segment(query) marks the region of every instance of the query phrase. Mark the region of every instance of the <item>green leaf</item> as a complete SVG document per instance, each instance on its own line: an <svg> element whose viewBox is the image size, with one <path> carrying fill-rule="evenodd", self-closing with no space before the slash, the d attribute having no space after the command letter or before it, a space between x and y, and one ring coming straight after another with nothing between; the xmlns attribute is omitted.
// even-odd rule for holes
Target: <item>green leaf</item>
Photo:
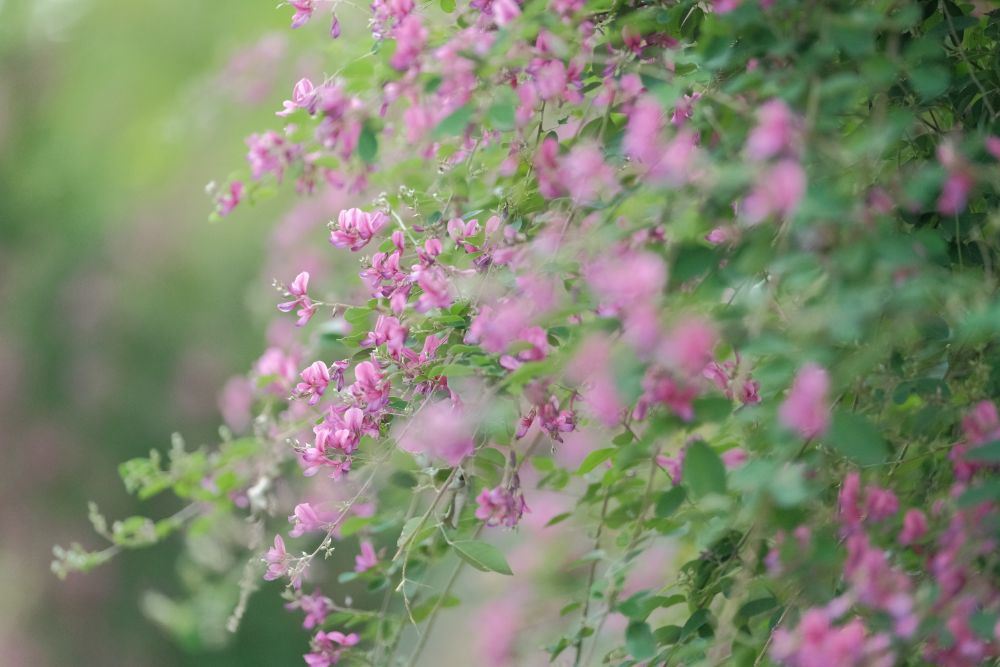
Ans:
<svg viewBox="0 0 1000 667"><path fill-rule="evenodd" d="M834 416L829 434L824 441L840 453L861 465L872 465L884 462L887 458L889 453L887 445L876 427L863 415L847 412L837 412Z"/></svg>
<svg viewBox="0 0 1000 667"><path fill-rule="evenodd" d="M699 497L712 493L726 493L726 478L725 467L717 453L710 446L703 442L697 441L688 448L685 454L683 466L683 480L694 496Z"/></svg>
<svg viewBox="0 0 1000 667"><path fill-rule="evenodd" d="M686 493L683 486L676 486L671 489L662 493L658 498L655 505L655 516L658 518L666 518L673 514L683 503L686 498Z"/></svg>
<svg viewBox="0 0 1000 667"><path fill-rule="evenodd" d="M433 139L440 139L450 137L455 137L463 134L472 116L474 109L471 105L464 105L442 120L433 130L432 135Z"/></svg>
<svg viewBox="0 0 1000 667"><path fill-rule="evenodd" d="M487 112L487 115L493 128L503 131L513 130L515 127L515 108L513 104L499 103L490 107Z"/></svg>
<svg viewBox="0 0 1000 667"><path fill-rule="evenodd" d="M446 13L451 13L455 11L456 5L456 0L440 0L439 3L440 8Z"/></svg>
<svg viewBox="0 0 1000 667"><path fill-rule="evenodd" d="M656 652L656 642L653 636L650 626L644 622L631 622L626 629L625 640L625 648L632 657L638 660L642 660L650 658L654 656Z"/></svg>
<svg viewBox="0 0 1000 667"><path fill-rule="evenodd" d="M375 162L378 150L378 140L374 131L368 123L365 123L358 140L358 153L361 159L367 164L371 164Z"/></svg>
<svg viewBox="0 0 1000 667"><path fill-rule="evenodd" d="M1000 440L996 440L976 447L970 450L965 454L965 458L971 461L987 462L992 463L1000 462Z"/></svg>
<svg viewBox="0 0 1000 667"><path fill-rule="evenodd" d="M605 461L611 458L617 450L614 448L604 448L593 451L587 455L580 465L576 474L583 475L588 473Z"/></svg>
<svg viewBox="0 0 1000 667"><path fill-rule="evenodd" d="M513 573L502 552L494 546L484 542L472 540L454 541L451 545L459 556L475 569L486 572L491 571L506 575L512 575Z"/></svg>

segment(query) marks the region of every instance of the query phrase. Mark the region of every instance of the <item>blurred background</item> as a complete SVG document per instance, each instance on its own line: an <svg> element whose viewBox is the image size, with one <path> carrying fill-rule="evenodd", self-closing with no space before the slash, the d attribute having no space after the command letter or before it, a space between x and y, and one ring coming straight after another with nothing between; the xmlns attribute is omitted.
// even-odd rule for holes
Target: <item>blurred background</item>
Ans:
<svg viewBox="0 0 1000 667"><path fill-rule="evenodd" d="M256 595L236 641L224 649L207 645L196 632L188 642L171 640L147 615L149 592L178 593L177 538L155 549L126 553L92 573L61 582L49 572L52 545L78 541L87 547L103 547L87 522L86 501L95 500L110 519L136 514L165 515L155 502L141 503L127 495L116 473L118 462L169 446L171 432L180 430L191 447L216 441L220 423L219 390L232 375L245 372L264 348L264 327L272 313L274 266L265 257L271 226L288 201L280 197L209 224L212 202L204 187L240 166L247 133L275 126L273 113L304 66L288 24L290 11L275 11L275 2L126 2L122 0L0 0L0 453L0 659L6 667L62 665L299 665L307 638L276 595Z"/></svg>

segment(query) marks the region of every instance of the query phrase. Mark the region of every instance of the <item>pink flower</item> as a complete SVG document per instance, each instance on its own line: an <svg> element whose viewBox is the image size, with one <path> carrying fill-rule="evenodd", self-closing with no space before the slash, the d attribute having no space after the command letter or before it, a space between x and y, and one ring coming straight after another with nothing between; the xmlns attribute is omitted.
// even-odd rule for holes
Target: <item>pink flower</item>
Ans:
<svg viewBox="0 0 1000 667"><path fill-rule="evenodd" d="M707 321L696 318L691 318L675 327L667 336L662 345L661 353L667 365L691 377L701 374L712 358L712 352L717 343L717 335L714 328Z"/></svg>
<svg viewBox="0 0 1000 667"><path fill-rule="evenodd" d="M504 526L513 529L518 523L526 510L530 512L518 485L514 484L511 488L501 487L490 489L483 489L477 497L478 508L475 513L475 517L485 522L487 526Z"/></svg>
<svg viewBox="0 0 1000 667"><path fill-rule="evenodd" d="M762 175L756 186L742 203L742 210L748 222L754 224L772 215L782 218L790 217L797 209L806 189L807 181L805 171L796 160L786 159L777 163Z"/></svg>
<svg viewBox="0 0 1000 667"><path fill-rule="evenodd" d="M408 452L444 460L449 466L456 466L475 451L471 425L462 409L454 407L444 400L428 405L420 410L407 425L403 426L397 437L399 447Z"/></svg>
<svg viewBox="0 0 1000 667"><path fill-rule="evenodd" d="M1000 160L1000 137L993 135L990 136L985 139L985 146L988 153L995 159Z"/></svg>
<svg viewBox="0 0 1000 667"><path fill-rule="evenodd" d="M228 191L218 197L217 202L218 210L220 216L226 216L241 202L246 189L242 181L234 180L229 184Z"/></svg>
<svg viewBox="0 0 1000 667"><path fill-rule="evenodd" d="M398 358L403 351L408 331L406 327L402 326L397 318L391 316L379 315L374 330L369 332L361 342L362 347L375 347L387 343L387 349L394 358Z"/></svg>
<svg viewBox="0 0 1000 667"><path fill-rule="evenodd" d="M367 403L367 410L372 413L382 409L388 401L391 384L384 376L375 364L369 361L358 363L355 369L355 382L351 389L352 393L359 399Z"/></svg>
<svg viewBox="0 0 1000 667"><path fill-rule="evenodd" d="M368 213L356 208L341 211L338 217L337 228L331 232L330 242L334 247L343 248L348 248L353 251L358 251L367 245L371 240L388 222L386 215L380 211Z"/></svg>
<svg viewBox="0 0 1000 667"><path fill-rule="evenodd" d="M426 44L429 33L417 15L409 14L401 22L395 31L396 49L390 61L391 66L401 71L410 69L417 65L419 57Z"/></svg>
<svg viewBox="0 0 1000 667"><path fill-rule="evenodd" d="M312 595L304 595L290 603L286 604L285 608L289 610L300 609L305 613L305 617L302 628L309 629L322 625L333 608L333 601L316 590Z"/></svg>
<svg viewBox="0 0 1000 667"><path fill-rule="evenodd" d="M911 509L906 512L903 521L903 527L899 535L898 540L901 545L909 545L921 540L928 530L928 525L926 517L924 513L917 509Z"/></svg>
<svg viewBox="0 0 1000 667"><path fill-rule="evenodd" d="M657 456L655 460L657 465L665 470L673 485L679 485L682 480L682 470L685 451L681 450L676 457L669 457L662 455Z"/></svg>
<svg viewBox="0 0 1000 667"><path fill-rule="evenodd" d="M493 0L492 8L493 12L493 16L498 26L505 26L521 15L521 10L519 4L514 0Z"/></svg>
<svg viewBox="0 0 1000 667"><path fill-rule="evenodd" d="M288 520L294 523L292 530L289 533L290 537L299 537L308 532L317 532L325 530L328 523L332 521L332 517L321 515L320 512L309 503L299 503L294 509L293 515L289 516Z"/></svg>
<svg viewBox="0 0 1000 667"><path fill-rule="evenodd" d="M328 632L319 631L311 641L312 652L303 656L308 667L329 667L338 663L344 650L360 643L360 636L354 632L348 635L336 631Z"/></svg>
<svg viewBox="0 0 1000 667"><path fill-rule="evenodd" d="M291 25L292 29L300 27L310 20L315 8L315 0L288 0L288 4L296 10L293 16Z"/></svg>
<svg viewBox="0 0 1000 667"><path fill-rule="evenodd" d="M827 372L816 364L807 364L799 370L787 397L780 407L778 413L779 419L784 426L806 439L813 439L825 433L829 427L830 417L830 410L828 402L829 380Z"/></svg>
<svg viewBox="0 0 1000 667"><path fill-rule="evenodd" d="M866 499L866 515L869 520L878 522L891 517L898 511L899 507L898 500L894 493L890 490L871 485L867 490Z"/></svg>
<svg viewBox="0 0 1000 667"><path fill-rule="evenodd" d="M292 100L283 101L283 110L276 112L277 116L286 117L299 108L308 110L310 114L315 113L317 101L317 96L314 84L307 78L302 78L297 82L293 88Z"/></svg>
<svg viewBox="0 0 1000 667"><path fill-rule="evenodd" d="M447 276L439 266L422 269L416 276L416 283L423 290L414 307L417 312L424 313L436 308L448 308L453 302L450 285Z"/></svg>
<svg viewBox="0 0 1000 667"><path fill-rule="evenodd" d="M561 162L559 172L564 186L568 189L570 197L575 204L589 204L601 197L613 195L618 189L618 182L614 169L605 162L601 149L595 144L577 144Z"/></svg>
<svg viewBox="0 0 1000 667"><path fill-rule="evenodd" d="M267 571L265 572L264 579L269 581L274 580L282 576L288 572L289 564L289 559L285 547L284 542L280 535L276 535L274 539L274 546L268 549L263 559L267 564Z"/></svg>
<svg viewBox="0 0 1000 667"><path fill-rule="evenodd" d="M748 455L745 449L739 448L734 448L724 452L721 456L722 461L727 469L731 469L736 468L744 464L748 459Z"/></svg>
<svg viewBox="0 0 1000 667"><path fill-rule="evenodd" d="M372 543L367 540L363 540L360 544L360 554L355 557L355 572L362 573L374 567L378 564L378 559Z"/></svg>
<svg viewBox="0 0 1000 667"><path fill-rule="evenodd" d="M797 122L791 111L782 100L771 100L762 105L757 113L758 124L751 132L747 141L747 153L750 159L756 161L762 161L782 153L786 153L792 149L795 136Z"/></svg>
<svg viewBox="0 0 1000 667"><path fill-rule="evenodd" d="M291 301L285 302L278 305L278 310L282 312L289 312L297 307L299 308L297 314L299 318L296 323L296 326L302 326L308 322L315 313L317 308L316 306L307 295L308 285L310 276L308 272L301 272L295 278L288 290L287 295L295 298Z"/></svg>
<svg viewBox="0 0 1000 667"><path fill-rule="evenodd" d="M300 397L310 396L309 405L315 405L320 399L330 383L331 378L328 366L324 363L320 361L316 361L300 373L302 381L295 386L295 393Z"/></svg>
<svg viewBox="0 0 1000 667"><path fill-rule="evenodd" d="M943 186L942 191L937 202L937 211L943 215L957 215L965 209L969 195L975 184L971 175L962 170L955 170L949 174Z"/></svg>

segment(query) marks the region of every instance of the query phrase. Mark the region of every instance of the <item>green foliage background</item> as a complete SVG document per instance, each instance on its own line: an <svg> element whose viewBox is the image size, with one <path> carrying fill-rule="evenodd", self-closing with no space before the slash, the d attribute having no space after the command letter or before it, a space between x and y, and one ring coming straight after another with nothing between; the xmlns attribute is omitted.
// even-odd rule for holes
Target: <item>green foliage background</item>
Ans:
<svg viewBox="0 0 1000 667"><path fill-rule="evenodd" d="M244 371L263 348L264 315L248 308L249 289L269 290L260 268L266 231L282 204L274 200L222 225L205 223L212 201L202 193L206 183L227 171L243 150L242 137L268 120L271 99L280 100L295 69L296 47L273 3L125 2L118 0L0 0L0 452L0 660L9 667L59 665L273 665L300 662L301 636L275 594L254 604L229 652L173 643L139 609L145 591L178 592L177 539L166 549L125 555L96 575L61 584L48 570L52 542L86 539L83 509L90 498L116 517L135 511L115 472L119 462L168 445L170 433L181 426L190 443L214 440L219 418L215 397L228 375ZM261 42L283 53L271 65L224 85L221 73L236 53ZM263 102L247 103L248 84L262 80L277 85L263 91Z"/></svg>

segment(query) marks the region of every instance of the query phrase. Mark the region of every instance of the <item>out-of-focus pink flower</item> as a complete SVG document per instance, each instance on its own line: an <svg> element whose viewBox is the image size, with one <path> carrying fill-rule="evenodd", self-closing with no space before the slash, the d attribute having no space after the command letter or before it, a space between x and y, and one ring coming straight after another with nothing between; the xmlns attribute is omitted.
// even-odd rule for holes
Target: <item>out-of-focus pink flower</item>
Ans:
<svg viewBox="0 0 1000 667"><path fill-rule="evenodd" d="M727 469L731 469L736 468L744 464L749 459L746 450L737 447L726 451L721 456L723 463Z"/></svg>
<svg viewBox="0 0 1000 667"><path fill-rule="evenodd" d="M698 318L691 318L678 325L668 333L661 347L661 354L667 366L691 377L701 374L712 358L712 352L717 343L717 335L713 326L706 321Z"/></svg>
<svg viewBox="0 0 1000 667"><path fill-rule="evenodd" d="M920 510L914 508L907 511L904 516L902 529L897 539L901 545L910 545L922 539L928 530L928 526L926 515Z"/></svg>
<svg viewBox="0 0 1000 667"><path fill-rule="evenodd" d="M453 302L452 292L447 275L440 267L436 266L420 270L415 277L417 285L423 290L414 307L417 312L423 313L436 308L448 308Z"/></svg>
<svg viewBox="0 0 1000 667"><path fill-rule="evenodd" d="M423 407L399 433L397 442L403 450L416 454L423 454L432 458L442 459L451 466L456 466L467 456L472 454L474 450L473 430L464 411L451 405L444 400Z"/></svg>
<svg viewBox="0 0 1000 667"><path fill-rule="evenodd" d="M516 0L493 0L492 9L494 19L499 26L505 26L521 15L521 10L519 5Z"/></svg>
<svg viewBox="0 0 1000 667"><path fill-rule="evenodd" d="M310 277L309 272L301 272L295 278L288 290L287 295L293 297L293 300L279 304L277 309L282 312L289 312L296 308L300 309L297 311L298 319L295 326L304 326L312 317L316 311L317 307L312 301L307 294L308 284Z"/></svg>
<svg viewBox="0 0 1000 667"><path fill-rule="evenodd" d="M499 486L492 489L483 489L476 499L478 506L475 513L475 517L485 522L487 526L503 526L512 528L516 526L525 512L530 512L518 485L512 488Z"/></svg>
<svg viewBox="0 0 1000 667"><path fill-rule="evenodd" d="M1000 160L1000 137L993 135L990 136L985 139L985 147L988 153L995 159Z"/></svg>
<svg viewBox="0 0 1000 667"><path fill-rule="evenodd" d="M798 372L786 399L779 408L778 415L782 424L802 437L808 439L819 437L829 428L830 418L830 409L828 401L829 379L826 369L814 364L806 364Z"/></svg>
<svg viewBox="0 0 1000 667"><path fill-rule="evenodd" d="M418 64L419 57L426 44L429 33L416 14L408 14L400 23L394 32L396 40L396 49L390 61L391 66L401 71L410 69Z"/></svg>
<svg viewBox="0 0 1000 667"><path fill-rule="evenodd" d="M242 181L235 180L229 183L227 191L219 196L217 200L218 211L220 216L226 216L241 202L246 189Z"/></svg>
<svg viewBox="0 0 1000 667"><path fill-rule="evenodd" d="M300 27L310 20L315 9L315 0L288 0L288 4L296 10L293 16L291 25L292 29Z"/></svg>
<svg viewBox="0 0 1000 667"><path fill-rule="evenodd" d="M937 203L937 211L943 215L957 215L965 209L969 195L975 184L971 175L961 170L957 170L950 173L946 179Z"/></svg>
<svg viewBox="0 0 1000 667"><path fill-rule="evenodd" d="M878 522L889 518L895 514L899 508L898 500L895 494L890 490L875 486L870 486L866 491L866 516L869 520Z"/></svg>
<svg viewBox="0 0 1000 667"><path fill-rule="evenodd" d="M252 418L251 411L253 406L254 396L252 383L244 376L234 376L227 381L223 388L218 401L220 411L227 426L236 432L244 432L249 426Z"/></svg>
<svg viewBox="0 0 1000 667"><path fill-rule="evenodd" d="M560 170L561 179L574 203L587 204L594 202L600 197L613 195L618 190L618 183L614 169L605 162L602 151L594 144L580 144L573 147L568 155L561 161Z"/></svg>
<svg viewBox="0 0 1000 667"><path fill-rule="evenodd" d="M355 572L362 573L374 567L378 564L378 558L372 543L366 539L360 542L360 552L355 558Z"/></svg>
<svg viewBox="0 0 1000 667"><path fill-rule="evenodd" d="M757 223L772 215L783 218L791 217L798 208L807 186L806 172L796 160L786 159L780 161L764 173L748 196L742 202L742 211L749 224Z"/></svg>
<svg viewBox="0 0 1000 667"><path fill-rule="evenodd" d="M329 667L338 663L344 650L360 643L360 636L355 633L346 635L338 631L326 632L319 631L313 638L311 644L312 652L304 655L303 657L308 667Z"/></svg>
<svg viewBox="0 0 1000 667"><path fill-rule="evenodd" d="M369 361L365 361L358 364L355 368L355 382L351 389L352 393L359 399L365 401L369 412L378 412L388 401L391 386L389 382L375 364Z"/></svg>
<svg viewBox="0 0 1000 667"><path fill-rule="evenodd" d="M294 509L293 514L288 517L288 520L294 524L292 530L288 532L291 537L299 537L309 532L316 532L325 530L327 525L335 518L324 513L322 513L309 503L299 503Z"/></svg>
<svg viewBox="0 0 1000 667"><path fill-rule="evenodd" d="M280 535L276 535L274 539L274 546L268 549L263 559L267 564L267 569L263 578L269 581L274 580L282 576L288 572L289 564L284 542Z"/></svg>
<svg viewBox="0 0 1000 667"><path fill-rule="evenodd" d="M797 125L797 120L791 111L783 101L774 99L764 103L757 111L757 124L748 136L746 148L748 157L752 160L761 161L783 153L787 153L792 149Z"/></svg>
<svg viewBox="0 0 1000 667"><path fill-rule="evenodd" d="M322 626L330 612L333 610L333 601L316 590L312 595L303 595L296 600L285 605L285 608L289 610L300 609L306 614L303 623L303 628L307 629Z"/></svg>

